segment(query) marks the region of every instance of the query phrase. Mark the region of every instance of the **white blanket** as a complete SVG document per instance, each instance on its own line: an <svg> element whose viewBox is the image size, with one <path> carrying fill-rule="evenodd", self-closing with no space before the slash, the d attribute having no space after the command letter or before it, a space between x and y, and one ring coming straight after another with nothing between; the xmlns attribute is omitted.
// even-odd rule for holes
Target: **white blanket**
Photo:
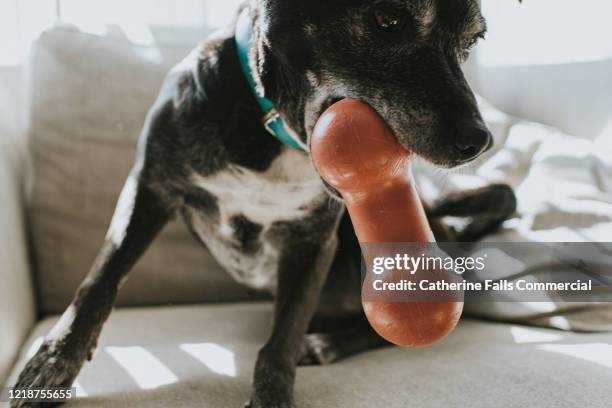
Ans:
<svg viewBox="0 0 612 408"><path fill-rule="evenodd" d="M487 238L488 242L612 242L612 136L592 141L567 135L554 128L513 118L495 109L486 101L479 99L483 115L495 137L495 148L470 167L448 172L441 172L424 163L417 163L417 177L422 194L427 199L434 199L450 192L501 182L509 184L515 189L518 200L518 213L516 218L509 220L499 232ZM612 330L612 304L602 304L498 302L494 303L468 305L467 310L473 314L499 320L519 321L530 324L548 326L566 330L596 331ZM537 266L538 256L525 258L525 270ZM512 279L511 275L504 278Z"/></svg>

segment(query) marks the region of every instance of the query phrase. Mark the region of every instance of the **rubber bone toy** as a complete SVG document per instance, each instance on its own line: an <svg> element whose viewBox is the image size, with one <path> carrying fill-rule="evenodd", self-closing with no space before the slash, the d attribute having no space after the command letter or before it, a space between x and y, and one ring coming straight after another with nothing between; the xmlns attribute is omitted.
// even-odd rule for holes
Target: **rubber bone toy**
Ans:
<svg viewBox="0 0 612 408"><path fill-rule="evenodd" d="M327 109L317 123L311 141L311 151L315 165L322 177L341 194L350 216L357 236L361 243L415 242L420 243L436 242L416 190L410 166L411 153L400 145L390 129L376 111L366 104L352 99L344 99ZM426 346L444 338L454 329L460 319L463 302L445 301L407 302L363 301L364 311L371 325L382 337L395 344L406 347Z"/></svg>

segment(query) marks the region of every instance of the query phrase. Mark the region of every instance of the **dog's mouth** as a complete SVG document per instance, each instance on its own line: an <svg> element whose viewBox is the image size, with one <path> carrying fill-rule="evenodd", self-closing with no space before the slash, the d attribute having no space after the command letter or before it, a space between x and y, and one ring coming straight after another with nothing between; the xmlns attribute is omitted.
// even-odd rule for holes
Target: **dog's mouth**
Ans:
<svg viewBox="0 0 612 408"><path fill-rule="evenodd" d="M308 138L310 138L315 127L325 112L329 108L336 103L346 98L345 96L334 95L332 96L326 96L321 102L315 101L314 105L310 111L305 118L305 126Z"/></svg>
<svg viewBox="0 0 612 408"><path fill-rule="evenodd" d="M429 123L422 123L409 111L403 112L404 117L407 116L411 119L407 123L398 119L398 114L383 108L382 112L367 99L356 98L367 104L375 110L387 124L400 144L421 158L437 167L444 168L453 168L469 164L477 160L482 154L491 149L493 142L492 138L486 139L486 145L479 148L480 151L474 154L459 152L447 142L442 141L436 143L435 134L432 130L434 125ZM308 128L311 132L326 110L338 102L351 97L335 94L326 96L309 117L314 120ZM424 137L419 138L413 135L428 135L433 142L423 142Z"/></svg>
<svg viewBox="0 0 612 408"><path fill-rule="evenodd" d="M331 96L324 100L324 101L321 105L319 110L317 114L317 119L318 121L323 114L323 113L333 105L338 102L339 102L346 98L342 96Z"/></svg>

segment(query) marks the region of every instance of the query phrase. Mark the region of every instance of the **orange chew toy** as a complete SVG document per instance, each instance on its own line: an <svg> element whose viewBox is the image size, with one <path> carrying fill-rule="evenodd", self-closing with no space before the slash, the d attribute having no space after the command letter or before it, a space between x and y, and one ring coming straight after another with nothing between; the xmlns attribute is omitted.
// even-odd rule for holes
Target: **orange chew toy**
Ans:
<svg viewBox="0 0 612 408"><path fill-rule="evenodd" d="M410 165L411 153L400 145L390 129L376 111L366 104L352 99L344 99L325 111L316 125L311 142L311 151L314 162L321 176L341 194L350 216L357 236L361 243L415 242L419 243L436 242L415 187ZM445 301L386 302L382 301L363 301L364 311L371 325L382 337L395 344L407 347L425 346L445 338L456 326L461 316L463 302Z"/></svg>

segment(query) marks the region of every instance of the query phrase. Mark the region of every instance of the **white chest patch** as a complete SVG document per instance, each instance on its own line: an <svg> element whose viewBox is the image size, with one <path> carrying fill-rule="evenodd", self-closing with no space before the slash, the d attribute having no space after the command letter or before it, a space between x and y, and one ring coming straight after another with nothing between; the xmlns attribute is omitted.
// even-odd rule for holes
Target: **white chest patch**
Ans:
<svg viewBox="0 0 612 408"><path fill-rule="evenodd" d="M268 170L264 172L257 172L238 166L232 166L212 176L204 177L197 174L192 175L194 184L206 190L217 197L222 219L238 215L243 215L250 220L265 227L273 222L281 220L293 220L307 215L315 198L323 193L322 183L308 156L287 146L284 151L276 158Z"/></svg>
<svg viewBox="0 0 612 408"><path fill-rule="evenodd" d="M219 212L219 225L202 225L203 219L196 223L196 228L217 260L241 283L260 289L274 290L276 283L279 249L265 239L267 231L274 222L296 220L305 216L326 197L323 185L308 155L285 146L283 151L265 172L257 172L238 166L231 166L211 176L192 175L192 183L216 196ZM231 247L235 233L231 223L232 217L243 216L252 222L261 225L261 250L255 254L227 253L236 250Z"/></svg>

